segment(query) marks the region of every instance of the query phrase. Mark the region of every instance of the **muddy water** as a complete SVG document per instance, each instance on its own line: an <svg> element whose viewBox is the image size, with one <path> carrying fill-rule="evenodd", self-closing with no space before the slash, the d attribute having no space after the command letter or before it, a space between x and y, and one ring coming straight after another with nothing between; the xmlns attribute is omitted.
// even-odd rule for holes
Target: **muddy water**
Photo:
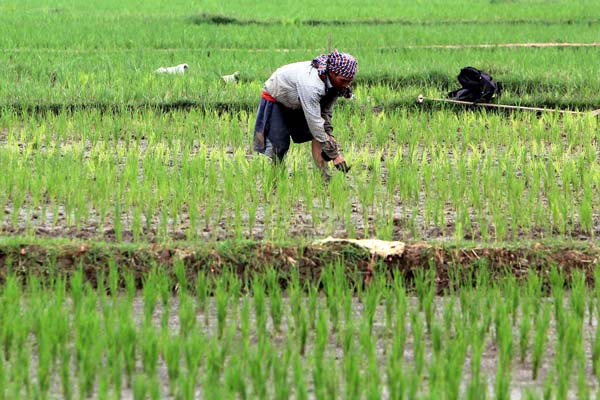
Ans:
<svg viewBox="0 0 600 400"><path fill-rule="evenodd" d="M303 212L300 206L295 210L288 210L289 217L281 219L279 223L266 219L263 208L258 207L255 220L251 231L247 213L242 218L241 228L237 232L231 225L231 219L224 216L218 221L211 221L209 226L202 221L198 222L195 230L191 232L189 215L184 212L175 219L170 218L165 229L157 216L148 222L142 215L143 232L136 239L154 243L165 239L176 240L209 240L218 241L226 239L274 240L284 237L290 239L320 238L329 236L345 238L350 237L362 238L377 237L375 216L368 213L366 222L359 205L352 204L351 228L338 220L329 219L327 210L322 210L318 215L319 221L314 221L312 216ZM98 215L93 209L78 226L73 221L73 216L68 216L63 206L33 209L29 208L21 208L15 211L10 203L0 209L0 234L5 236L34 235L38 237L82 239L87 240L117 241L118 236L111 218L107 217L102 224ZM426 224L423 215L408 217L412 212L398 203L394 208L392 234L390 240L411 241L425 240L446 241L456 240L455 221L454 211L449 208L444 211L444 226L437 226L432 223ZM551 237L584 241L600 236L600 218L595 218L593 228L594 234L583 233L579 226L574 226L571 231L558 236L541 228L533 228L528 231L508 232L507 239L516 240L537 240ZM121 221L121 242L134 242L136 238L132 231L132 215L123 214ZM473 231L464 234L462 239L478 241L482 239L480 227L473 222ZM494 240L494 226L490 224L488 240Z"/></svg>

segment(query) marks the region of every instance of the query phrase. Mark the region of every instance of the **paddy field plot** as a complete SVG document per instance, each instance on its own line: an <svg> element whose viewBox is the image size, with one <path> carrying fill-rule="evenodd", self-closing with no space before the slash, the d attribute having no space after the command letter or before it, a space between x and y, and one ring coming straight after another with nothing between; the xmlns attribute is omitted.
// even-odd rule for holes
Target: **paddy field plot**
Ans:
<svg viewBox="0 0 600 400"><path fill-rule="evenodd" d="M591 112L600 108L599 3L592 1L538 1L328 2L220 2L183 3L114 1L84 3L10 0L0 4L0 356L0 398L482 398L588 398L597 392L597 237L600 231L598 120ZM334 114L335 136L352 168L347 175L333 171L329 181L313 166L308 145L293 145L283 165L276 167L252 151L253 124L263 83L278 66L326 53L329 44L358 58L353 100L339 99ZM488 72L504 85L502 104L547 108L548 113L504 112L415 102L419 94L438 99L459 86L455 76L467 64ZM353 246L323 246L314 244L328 236L356 239L373 238L406 242L404 255L383 260ZM188 64L183 74L156 74L157 68ZM221 77L238 72L238 81L227 85ZM579 111L581 115L560 115L557 110Z"/></svg>

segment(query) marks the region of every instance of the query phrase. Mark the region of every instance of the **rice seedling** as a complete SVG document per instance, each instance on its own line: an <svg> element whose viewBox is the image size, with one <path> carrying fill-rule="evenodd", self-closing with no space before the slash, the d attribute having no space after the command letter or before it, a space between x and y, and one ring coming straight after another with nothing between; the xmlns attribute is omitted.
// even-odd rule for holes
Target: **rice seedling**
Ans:
<svg viewBox="0 0 600 400"><path fill-rule="evenodd" d="M377 309L380 304L383 288L384 283L379 279L371 284L367 289L363 295L364 308L363 313L363 320L366 324L369 330L372 331L376 313Z"/></svg>
<svg viewBox="0 0 600 400"><path fill-rule="evenodd" d="M387 361L386 366L386 377L387 387L390 394L390 398L395 399L400 399L404 398L404 396L406 385L401 359L394 359L394 357L390 356Z"/></svg>
<svg viewBox="0 0 600 400"><path fill-rule="evenodd" d="M265 293L265 287L263 279L255 275L252 283L252 287L254 310L256 322L256 330L260 336L266 335L267 331L266 325L267 321Z"/></svg>
<svg viewBox="0 0 600 400"><path fill-rule="evenodd" d="M586 304L586 300L588 297L586 284L585 280L585 276L582 272L578 271L574 271L571 276L571 292L569 296L570 309L574 315L580 321L582 325L585 318Z"/></svg>
<svg viewBox="0 0 600 400"><path fill-rule="evenodd" d="M188 400L194 399L196 394L196 376L191 376L181 375L179 382L179 389L177 393L177 397Z"/></svg>
<svg viewBox="0 0 600 400"><path fill-rule="evenodd" d="M63 397L68 400L72 398L73 393L71 383L71 354L69 350L65 347L61 348L60 367L60 380L62 392ZM121 375L121 371L119 368L119 378ZM113 367L113 371L118 369ZM115 382L115 387L119 387Z"/></svg>
<svg viewBox="0 0 600 400"><path fill-rule="evenodd" d="M547 331L549 327L551 315L550 306L548 303L543 303L540 310L535 319L535 328L533 342L532 367L532 379L535 380L538 378L538 373L542 360L547 342Z"/></svg>
<svg viewBox="0 0 600 400"><path fill-rule="evenodd" d="M205 379L202 386L206 389L207 396L211 397L219 398L221 394L221 374L222 370L221 357L217 340L217 338L213 338L207 345L206 354L206 372Z"/></svg>
<svg viewBox="0 0 600 400"><path fill-rule="evenodd" d="M416 271L415 276L415 287L417 294L420 309L424 312L427 330L430 331L433 317L435 290L435 281L434 277L435 271L432 267L428 271L420 270Z"/></svg>
<svg viewBox="0 0 600 400"><path fill-rule="evenodd" d="M120 348L119 339L117 336L119 332L117 328L109 328L107 332L106 367L106 373L110 375L108 378L108 384L112 384L113 390L114 397L120 397L122 393L123 383L124 360L123 359L122 349ZM69 371L68 366L69 356L68 352L64 357L64 364L66 369L64 371L66 384L68 384L69 376L68 378ZM63 386L63 392L65 391L64 384Z"/></svg>
<svg viewBox="0 0 600 400"><path fill-rule="evenodd" d="M382 396L382 391L381 384L379 376L379 371L377 358L374 350L369 354L367 356L367 368L364 374L370 378L366 388L366 398L371 400L380 399ZM330 395L334 395L331 392Z"/></svg>
<svg viewBox="0 0 600 400"><path fill-rule="evenodd" d="M208 324L208 315L206 312L207 301L210 291L209 280L207 275L201 271L199 271L196 276L195 285L195 290L197 311L203 314L204 318L205 324Z"/></svg>
<svg viewBox="0 0 600 400"><path fill-rule="evenodd" d="M481 375L481 366L482 356L486 342L485 333L477 323L473 323L471 326L471 335L472 340L471 347L471 358L470 367L471 377L466 390L466 397L469 399L478 399L480 398L485 399L487 396L487 387L483 380L484 379Z"/></svg>
<svg viewBox="0 0 600 400"><path fill-rule="evenodd" d="M122 318L119 322L119 328L121 341L120 345L122 350L124 368L127 381L127 386L130 387L133 383L136 361L136 351L137 331L131 320L125 316L122 316Z"/></svg>
<svg viewBox="0 0 600 400"><path fill-rule="evenodd" d="M189 281L186 275L186 268L184 263L180 260L176 260L173 267L177 281L177 288L179 293L184 294L189 294Z"/></svg>
<svg viewBox="0 0 600 400"><path fill-rule="evenodd" d="M397 275L394 279L394 293L396 300L395 318L392 337L392 347L393 355L398 359L402 359L403 357L405 347L408 333L407 324L408 306L408 302L405 290L400 278ZM394 362L392 370L396 372L397 363L396 365Z"/></svg>
<svg viewBox="0 0 600 400"><path fill-rule="evenodd" d="M274 398L282 400L290 398L292 388L290 384L289 373L291 363L294 351L292 350L294 346L293 342L289 342L281 351L282 353L278 363L274 362L273 361L272 366L273 388L274 386L273 394Z"/></svg>
<svg viewBox="0 0 600 400"><path fill-rule="evenodd" d="M295 325L295 326L299 326L297 320L299 315L301 311L305 310L304 305L304 294L302 286L300 280L299 274L297 269L293 269L290 273L289 279L289 283L287 288L287 292L289 300L290 312Z"/></svg>
<svg viewBox="0 0 600 400"><path fill-rule="evenodd" d="M361 396L362 390L362 380L360 372L360 362L353 340L348 340L345 344L347 349L344 354L343 365L345 388L345 396L357 398Z"/></svg>
<svg viewBox="0 0 600 400"><path fill-rule="evenodd" d="M577 399L589 399L590 397L589 389L588 385L586 372L584 367L580 365L577 371Z"/></svg>
<svg viewBox="0 0 600 400"><path fill-rule="evenodd" d="M299 399L305 400L309 398L308 395L307 383L306 382L305 373L300 355L296 353L293 360L293 375L295 384L294 385L294 395Z"/></svg>
<svg viewBox="0 0 600 400"><path fill-rule="evenodd" d="M315 394L319 398L326 398L327 393L326 382L327 376L325 372L325 360L326 356L325 352L329 336L327 319L325 316L323 311L319 311L315 334L315 342L312 360L312 378Z"/></svg>
<svg viewBox="0 0 600 400"><path fill-rule="evenodd" d="M409 380L413 382L420 380L422 374L425 366L425 356L424 329L423 322L418 312L411 310L410 315L411 326L413 335L414 374L416 374ZM414 395L416 388L412 387L408 390L411 395Z"/></svg>
<svg viewBox="0 0 600 400"><path fill-rule="evenodd" d="M182 346L178 336L171 335L167 335L162 337L162 344L160 347L162 351L162 356L167 368L167 375L169 382L169 394L174 395L177 386L176 385L180 375L180 364L182 352Z"/></svg>
<svg viewBox="0 0 600 400"><path fill-rule="evenodd" d="M314 329L317 319L317 311L319 303L319 292L318 288L314 285L309 285L306 289L307 295L306 305L307 307L308 319L311 329Z"/></svg>
<svg viewBox="0 0 600 400"><path fill-rule="evenodd" d="M268 393L268 387L267 382L271 370L273 351L268 341L264 337L259 340L258 346L253 349L250 349L249 359L248 360L250 371L249 373L252 384L253 394L258 397L265 398Z"/></svg>
<svg viewBox="0 0 600 400"><path fill-rule="evenodd" d="M227 287L227 281L224 279L220 279L216 281L215 290L215 302L217 314L217 324L218 336L221 337L223 336L225 329L228 310L229 300L230 294ZM194 312L193 318L195 321L196 317Z"/></svg>
<svg viewBox="0 0 600 400"><path fill-rule="evenodd" d="M194 329L196 325L196 314L194 305L191 296L184 292L180 292L179 297L179 312L180 334L183 338L184 337L188 336Z"/></svg>
<svg viewBox="0 0 600 400"><path fill-rule="evenodd" d="M325 295L326 303L330 319L332 331L336 331L339 323L339 305L337 300L337 296L340 288L336 284L336 278L337 270L333 266L329 266L322 271L321 278Z"/></svg>
<svg viewBox="0 0 600 400"><path fill-rule="evenodd" d="M6 375L6 363L3 356L1 356L0 359L0 387L3 389L0 389L0 399L4 400L6 397L7 380Z"/></svg>
<svg viewBox="0 0 600 400"><path fill-rule="evenodd" d="M242 303L240 313L240 321L239 323L240 327L241 339L244 346L247 346L250 340L251 328L251 301L249 295L242 296Z"/></svg>
<svg viewBox="0 0 600 400"><path fill-rule="evenodd" d="M140 352L142 360L142 364L143 370L147 377L151 380L155 378L156 374L159 356L159 338L153 326L145 323L142 327L139 333L140 343Z"/></svg>
<svg viewBox="0 0 600 400"><path fill-rule="evenodd" d="M549 279L553 296L554 314L554 320L556 321L558 337L559 337L559 343L563 341L565 336L568 323L565 315L564 302L564 288L565 282L563 272L554 265L551 268L549 274Z"/></svg>
<svg viewBox="0 0 600 400"><path fill-rule="evenodd" d="M9 387L9 393L8 397L13 398L32 397L32 386L29 371L31 361L31 346L27 344L21 343L22 347L15 347L15 351L13 363L13 368L11 368L11 375L8 381L12 383L12 387Z"/></svg>
<svg viewBox="0 0 600 400"><path fill-rule="evenodd" d="M273 324L275 331L280 331L283 314L283 307L281 289L278 273L273 269L269 269L266 274L266 286L268 293L269 299L270 313Z"/></svg>
<svg viewBox="0 0 600 400"><path fill-rule="evenodd" d="M199 333L193 330L187 337L183 343L184 363L186 367L186 373L180 375L180 389L183 393L185 398L193 398L195 393L201 360L209 350L209 343L206 343L205 338Z"/></svg>
<svg viewBox="0 0 600 400"><path fill-rule="evenodd" d="M526 295L522 302L521 309L521 316L518 336L519 334L518 348L519 346L519 360L522 364L524 362L527 355L527 351L529 347L529 338L532 325L531 321L534 315L532 312L532 306L531 304L532 300Z"/></svg>
<svg viewBox="0 0 600 400"><path fill-rule="evenodd" d="M136 400L143 400L146 398L148 391L148 380L145 375L141 374L136 374L133 380L133 387L132 385L133 393L133 398Z"/></svg>
<svg viewBox="0 0 600 400"><path fill-rule="evenodd" d="M444 330L447 334L451 334L453 331L453 326L455 319L455 298L452 294L445 299L443 309L443 318ZM463 321L468 322L469 321Z"/></svg>
<svg viewBox="0 0 600 400"><path fill-rule="evenodd" d="M442 348L443 344L441 327L435 322L432 327L431 336L431 346L432 352L431 361L429 364L429 374L428 378L429 388L429 394L432 398L437 396L439 397L443 391L443 386L445 382L444 375L444 368L443 364L444 360L442 353Z"/></svg>
<svg viewBox="0 0 600 400"><path fill-rule="evenodd" d="M101 399L108 400L109 398L109 372L106 370L101 370L99 373L97 389L97 396L99 400Z"/></svg>
<svg viewBox="0 0 600 400"><path fill-rule="evenodd" d="M125 271L123 278L125 282L126 296L126 301L125 303L128 309L132 306L134 298L136 294L136 281L134 276L131 271Z"/></svg>
<svg viewBox="0 0 600 400"><path fill-rule="evenodd" d="M297 336L299 344L299 353L304 356L306 351L306 348L308 340L309 328L309 324L307 312L303 308L300 312L298 316L297 328Z"/></svg>
<svg viewBox="0 0 600 400"><path fill-rule="evenodd" d="M73 275L70 280L70 289L72 302L73 306L73 311L75 315L79 314L79 311L82 304L83 294L83 276L81 268L78 268Z"/></svg>
<svg viewBox="0 0 600 400"><path fill-rule="evenodd" d="M51 331L48 326L44 326L37 337L37 352L38 356L37 381L38 386L37 391L38 395L42 398L47 396L50 388L51 373L51 369L53 361L51 351L52 342Z"/></svg>
<svg viewBox="0 0 600 400"><path fill-rule="evenodd" d="M244 378L243 371L244 363L239 358L233 357L230 362L224 374L224 378L225 384L230 394L237 395L240 399L244 399L248 398L248 391L246 383Z"/></svg>
<svg viewBox="0 0 600 400"><path fill-rule="evenodd" d="M446 364L444 373L445 377L445 394L451 399L456 399L460 398L460 389L463 376L463 368L467 353L467 340L468 338L463 331L460 330L456 332L454 339L448 341L446 348L445 363Z"/></svg>
<svg viewBox="0 0 600 400"><path fill-rule="evenodd" d="M511 324L509 320L509 310L507 306L499 305L496 311L498 315L497 317L499 321L496 327L496 339L499 350L499 367L496 373L495 382L495 397L498 399L506 399L510 398L510 384L512 368L511 366L513 355L513 338Z"/></svg>
<svg viewBox="0 0 600 400"><path fill-rule="evenodd" d="M144 310L145 325L149 325L152 321L153 315L159 295L158 290L158 285L156 272L152 272L147 275L143 284Z"/></svg>
<svg viewBox="0 0 600 400"><path fill-rule="evenodd" d="M552 370L551 370L544 381L543 392L543 398L546 400L554 398L553 396L554 392L555 385L554 380L554 374Z"/></svg>

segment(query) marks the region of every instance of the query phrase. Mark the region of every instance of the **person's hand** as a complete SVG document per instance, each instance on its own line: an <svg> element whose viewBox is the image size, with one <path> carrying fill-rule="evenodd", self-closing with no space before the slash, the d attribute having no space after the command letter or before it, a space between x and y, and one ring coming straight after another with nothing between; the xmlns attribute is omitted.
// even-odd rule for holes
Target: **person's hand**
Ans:
<svg viewBox="0 0 600 400"><path fill-rule="evenodd" d="M340 155L334 159L333 162L335 168L345 173L347 173L351 168L346 162L343 157Z"/></svg>
<svg viewBox="0 0 600 400"><path fill-rule="evenodd" d="M339 151L339 147L333 135L328 134L328 141L331 146ZM322 149L321 154L321 158L326 162L334 161L334 159L330 158ZM338 156L337 160L340 156Z"/></svg>
<svg viewBox="0 0 600 400"><path fill-rule="evenodd" d="M332 158L329 157L325 152L326 151L321 151L321 157L325 162L329 162L332 161Z"/></svg>

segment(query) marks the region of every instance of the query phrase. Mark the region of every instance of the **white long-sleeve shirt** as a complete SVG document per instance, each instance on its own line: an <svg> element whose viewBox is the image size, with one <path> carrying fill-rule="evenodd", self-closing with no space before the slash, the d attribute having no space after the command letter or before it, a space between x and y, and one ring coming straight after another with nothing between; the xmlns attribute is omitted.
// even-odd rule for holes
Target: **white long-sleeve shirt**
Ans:
<svg viewBox="0 0 600 400"><path fill-rule="evenodd" d="M317 69L312 66L310 60L286 65L278 68L264 84L264 90L282 104L291 109L302 109L312 136L319 142L323 151L332 159L339 155L339 151L334 141L330 141L329 137L333 132L331 121L333 107L337 97L332 88L328 77L324 81L319 77Z"/></svg>

